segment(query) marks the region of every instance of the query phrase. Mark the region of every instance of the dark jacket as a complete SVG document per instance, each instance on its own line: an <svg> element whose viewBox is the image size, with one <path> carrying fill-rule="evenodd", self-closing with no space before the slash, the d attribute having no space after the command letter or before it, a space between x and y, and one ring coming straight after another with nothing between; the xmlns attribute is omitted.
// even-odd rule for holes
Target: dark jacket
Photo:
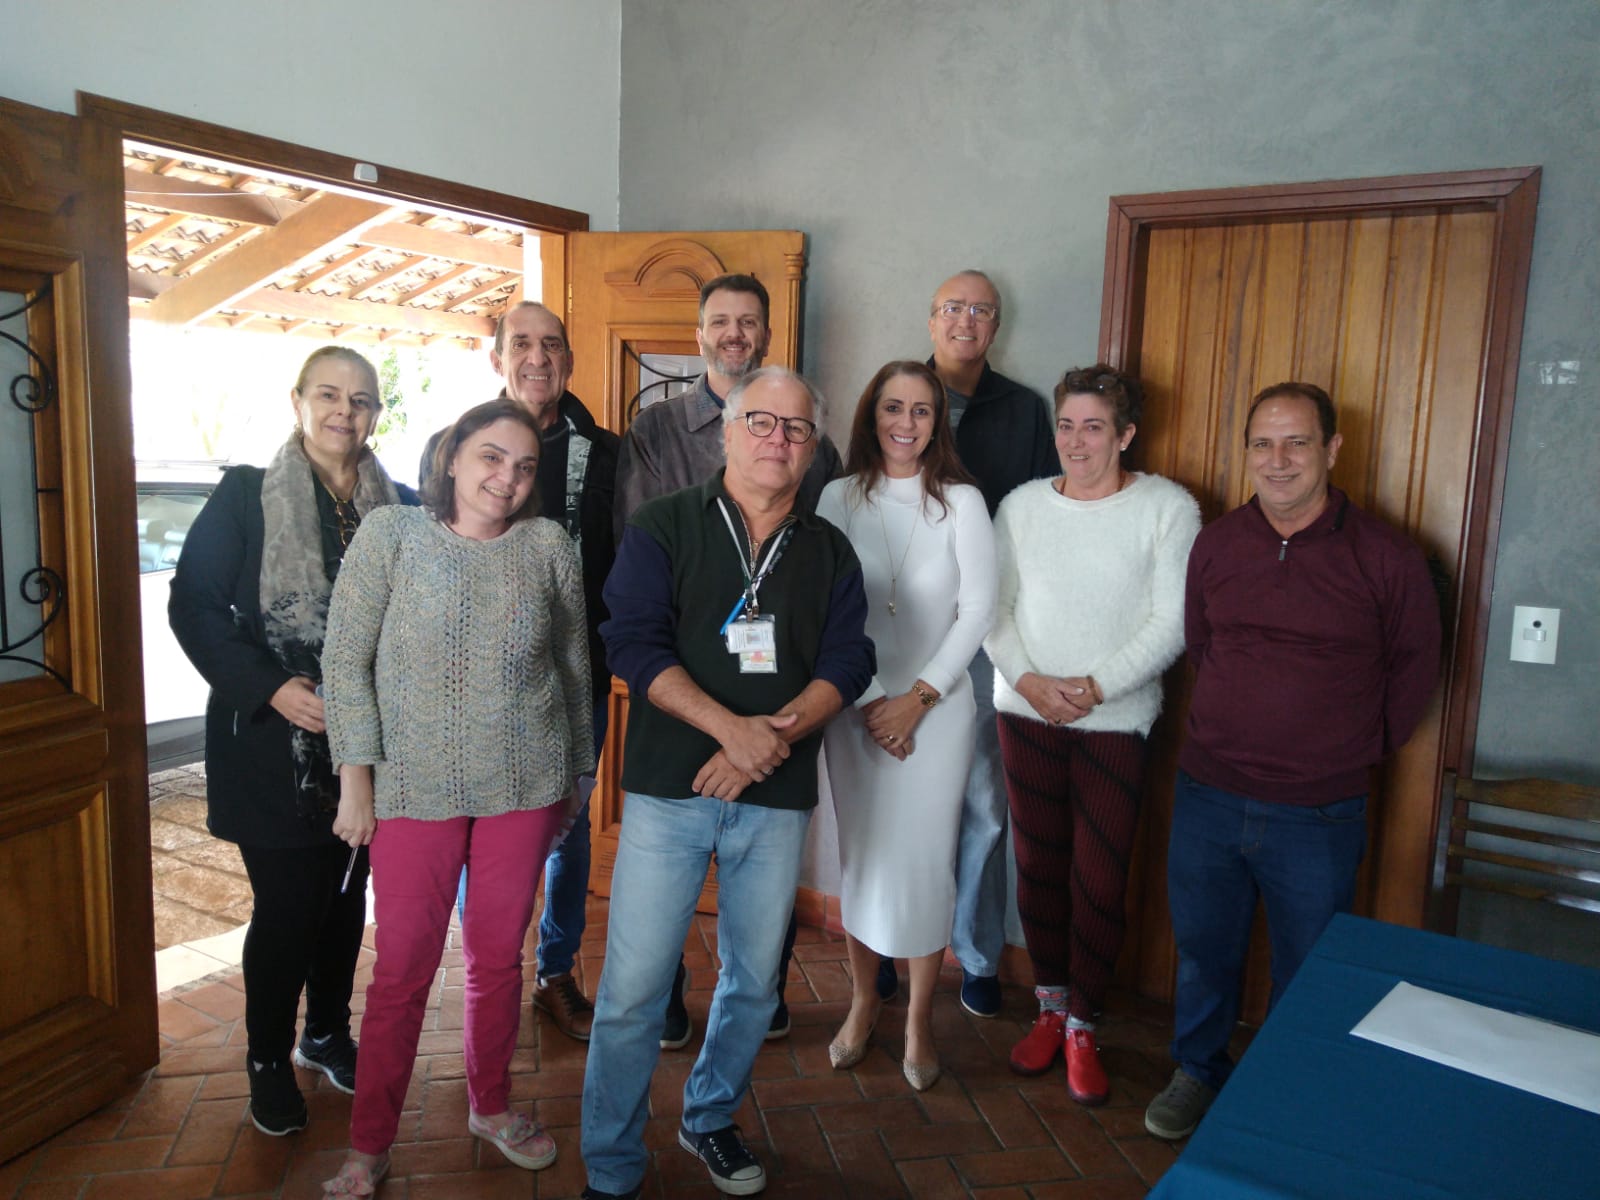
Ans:
<svg viewBox="0 0 1600 1200"><path fill-rule="evenodd" d="M313 827L298 814L289 722L270 705L271 696L292 677L268 647L260 605L259 586L264 537L261 497L264 469L240 465L226 472L187 534L171 586L169 620L178 643L211 688L206 711L207 826L213 836L244 845L267 848L318 846L333 842L330 813ZM414 491L397 484L403 503L417 504Z"/></svg>
<svg viewBox="0 0 1600 1200"><path fill-rule="evenodd" d="M1438 679L1441 642L1438 597L1419 547L1387 523L1355 506L1342 491L1330 487L1328 505L1312 525L1285 540L1272 527L1255 498L1203 528L1191 549L1186 588L1185 637L1196 674L1180 766L1203 783L1255 799L1318 806L1369 791L1369 769L1408 740L1427 707Z"/></svg>
<svg viewBox="0 0 1600 1200"><path fill-rule="evenodd" d="M963 465L977 480L992 518L1005 496L1024 482L1060 473L1048 404L1039 393L1002 375L986 363L983 372L956 429L956 446Z"/></svg>
<svg viewBox="0 0 1600 1200"><path fill-rule="evenodd" d="M615 558L613 511L619 440L618 436L598 425L581 401L570 392L564 392L557 405L560 417L570 419L577 434L592 443L578 507L578 529L568 529L568 534L580 536L580 552L587 616L593 702L601 703L610 691L610 675L606 667L604 643L599 634L599 626L607 617L603 589ZM425 483L431 468L433 453L445 430L439 430L428 439L419 468L419 483ZM565 512L545 512L541 514L566 528Z"/></svg>
<svg viewBox="0 0 1600 1200"><path fill-rule="evenodd" d="M630 519L606 593L615 615L604 628L612 667L629 684L631 699L622 784L625 790L676 799L694 796L693 777L719 747L710 736L655 707L648 698L649 686L663 670L680 665L709 697L740 715L774 714L817 678L833 684L847 707L864 692L876 668L873 644L865 633L866 599L859 561L844 534L822 519L796 508L793 532L758 593L761 614L775 618L777 670L770 674L741 674L737 656L729 653L720 627L744 587L743 563L717 503L726 494L720 469L704 484L646 502ZM797 743L771 777L744 789L737 802L782 809L810 809L817 801L816 760L823 736L820 728Z"/></svg>

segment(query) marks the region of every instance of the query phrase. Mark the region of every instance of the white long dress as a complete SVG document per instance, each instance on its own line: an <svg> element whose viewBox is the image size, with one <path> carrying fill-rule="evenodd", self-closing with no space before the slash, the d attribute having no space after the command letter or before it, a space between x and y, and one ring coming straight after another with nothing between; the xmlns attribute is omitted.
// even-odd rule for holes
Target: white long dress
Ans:
<svg viewBox="0 0 1600 1200"><path fill-rule="evenodd" d="M864 503L851 477L827 485L816 511L846 533L862 564L869 611L865 628L877 648L877 675L854 709L843 711L825 730L826 761L837 819L842 878L841 915L845 930L879 954L908 959L942 950L949 942L954 914L956 850L963 796L974 744L974 703L966 670L993 621L997 588L992 526L980 491L966 484L945 489L949 512L923 497L921 477L882 480ZM867 731L860 709L878 697L902 695L920 677L943 698L923 716L913 737L914 751L903 763L879 748ZM896 611L888 611L892 589Z"/></svg>

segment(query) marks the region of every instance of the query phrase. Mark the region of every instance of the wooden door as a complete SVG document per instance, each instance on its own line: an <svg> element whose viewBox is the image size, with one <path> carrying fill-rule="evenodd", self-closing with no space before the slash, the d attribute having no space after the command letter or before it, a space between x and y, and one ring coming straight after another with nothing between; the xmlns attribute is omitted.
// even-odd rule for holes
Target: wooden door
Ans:
<svg viewBox="0 0 1600 1200"><path fill-rule="evenodd" d="M1487 605L1474 600L1492 570L1491 512L1498 509L1498 473L1515 369L1538 171L1520 171L1114 199L1101 353L1142 377L1149 397L1134 448L1140 466L1188 486L1208 521L1246 501L1253 492L1245 473L1244 420L1250 396L1268 384L1296 378L1325 386L1338 406L1343 445L1332 479L1357 502L1409 533L1434 563L1444 588L1447 677L1412 740L1374 775L1367 854L1358 884L1357 911L1414 927L1422 922L1431 865L1441 763L1454 766L1477 694L1475 682ZM1122 977L1147 995L1170 998L1176 968L1164 879L1175 763L1190 690L1186 664L1168 675L1168 710L1155 735L1145 818L1129 895L1130 930ZM1259 918L1246 985L1246 1019L1262 1017L1270 985L1265 931Z"/></svg>
<svg viewBox="0 0 1600 1200"><path fill-rule="evenodd" d="M136 546L130 515L134 508L120 143L114 131L94 122L0 100L0 514L0 973L0 1161L10 1157L115 1097L158 1058L148 812L140 673Z"/></svg>
<svg viewBox="0 0 1600 1200"><path fill-rule="evenodd" d="M730 271L754 275L769 291L771 340L764 363L794 367L799 362L799 328L805 260L804 235L796 230L674 233L580 233L566 236L565 260L545 259L544 303L560 310L562 295L575 362L570 388L609 430L624 432L639 379L638 355L646 353L697 355L698 302L701 285ZM607 745L601 757L597 787L591 802L591 886L598 895L608 896L622 814L621 769L628 703L626 685L613 679ZM713 869L699 903L700 912L715 911L715 875Z"/></svg>

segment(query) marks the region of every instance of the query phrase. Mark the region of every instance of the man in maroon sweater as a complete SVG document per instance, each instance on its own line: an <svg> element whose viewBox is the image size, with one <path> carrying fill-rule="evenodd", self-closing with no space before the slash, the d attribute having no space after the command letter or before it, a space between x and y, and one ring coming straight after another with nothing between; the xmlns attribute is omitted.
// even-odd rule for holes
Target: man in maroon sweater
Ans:
<svg viewBox="0 0 1600 1200"><path fill-rule="evenodd" d="M1175 1139L1190 1134L1233 1069L1226 1048L1239 1014L1242 971L1258 896L1264 905L1270 934L1274 1004L1333 914L1349 909L1364 847L1369 769L1408 740L1430 702L1440 666L1439 604L1421 551L1402 534L1357 507L1328 478L1341 444L1332 400L1316 385L1288 381L1265 389L1253 400L1246 424L1247 464L1257 495L1201 531L1188 564L1185 622L1188 652L1196 673L1185 745L1180 755L1169 850L1169 901L1179 956L1172 1053L1180 1068L1147 1109L1145 1125L1156 1136Z"/></svg>

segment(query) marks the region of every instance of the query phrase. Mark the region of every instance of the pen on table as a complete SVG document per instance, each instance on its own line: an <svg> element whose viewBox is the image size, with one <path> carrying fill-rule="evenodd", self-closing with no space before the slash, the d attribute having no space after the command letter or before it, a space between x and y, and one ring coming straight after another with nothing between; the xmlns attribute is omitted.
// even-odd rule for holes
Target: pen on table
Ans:
<svg viewBox="0 0 1600 1200"><path fill-rule="evenodd" d="M346 893L350 882L360 847L359 843L352 848L343 877L340 889L341 895Z"/></svg>

